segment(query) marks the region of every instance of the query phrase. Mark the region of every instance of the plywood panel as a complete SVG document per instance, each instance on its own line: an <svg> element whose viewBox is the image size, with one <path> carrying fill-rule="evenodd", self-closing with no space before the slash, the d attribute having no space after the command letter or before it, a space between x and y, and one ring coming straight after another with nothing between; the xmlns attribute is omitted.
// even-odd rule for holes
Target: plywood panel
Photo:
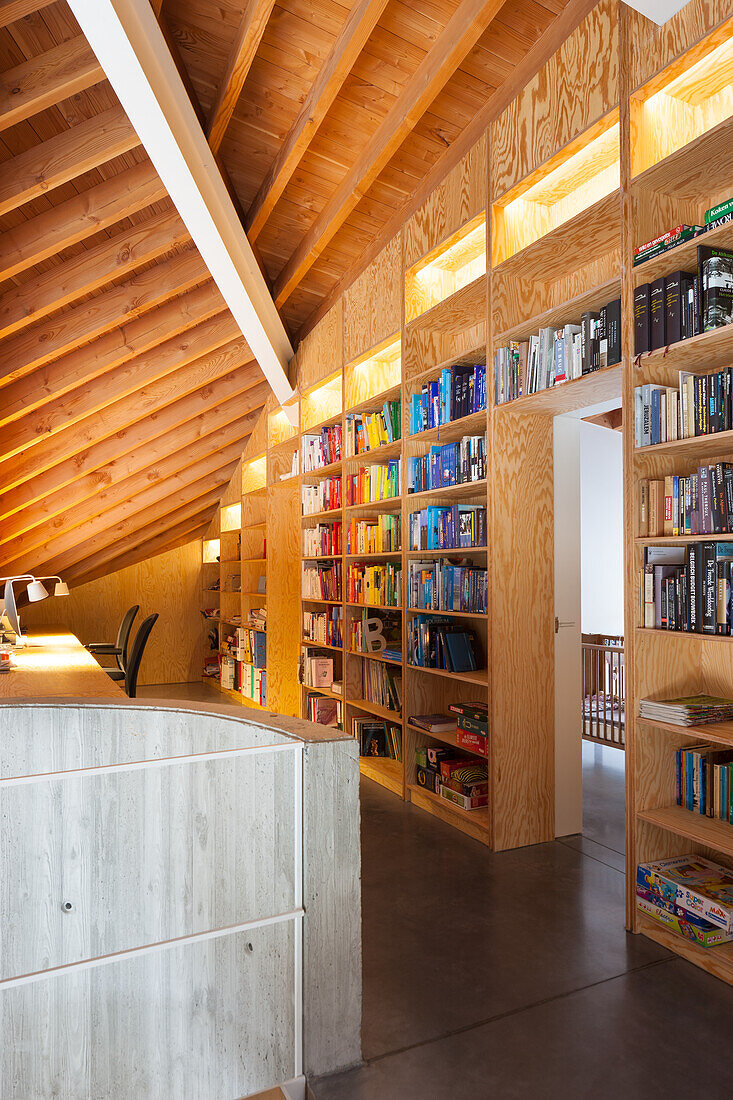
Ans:
<svg viewBox="0 0 733 1100"><path fill-rule="evenodd" d="M298 350L297 359L297 377L295 384L302 391L343 366L343 320L344 302L340 298L327 314L303 340Z"/></svg>
<svg viewBox="0 0 733 1100"><path fill-rule="evenodd" d="M630 90L634 90L672 62L679 54L683 53L715 27L733 15L733 0L690 0L680 11L664 24L660 26L630 8L628 12L630 41L632 45L630 53Z"/></svg>
<svg viewBox="0 0 733 1100"><path fill-rule="evenodd" d="M491 127L490 159L493 199L497 198L618 104L619 88L617 7L614 0L602 0Z"/></svg>
<svg viewBox="0 0 733 1100"><path fill-rule="evenodd" d="M344 294L344 359L348 362L399 331L401 322L402 277L401 237L398 233Z"/></svg>
<svg viewBox="0 0 733 1100"><path fill-rule="evenodd" d="M267 491L268 579L267 700L268 708L278 713L299 716L300 704L300 691L296 675L301 636L299 481L295 478L270 486Z"/></svg>
<svg viewBox="0 0 733 1100"><path fill-rule="evenodd" d="M409 268L424 256L484 210L487 204L487 142L485 134L458 163L415 214L407 221L404 228L405 248L405 267Z"/></svg>
<svg viewBox="0 0 733 1100"><path fill-rule="evenodd" d="M144 617L155 612L160 616L149 638L139 675L139 684L158 684L188 682L200 679L202 654L202 620L199 609L202 550L200 539L183 546L71 590L69 598L52 599L27 607L22 614L24 627L66 627L84 643L115 640L120 621L128 607L137 602L141 607L133 628L133 633Z"/></svg>
<svg viewBox="0 0 733 1100"><path fill-rule="evenodd" d="M552 420L535 417L522 418L506 411L494 419L492 449L494 460L492 548L492 692L491 783L494 794L493 838L496 850L551 840L554 836L554 713L553 440Z"/></svg>

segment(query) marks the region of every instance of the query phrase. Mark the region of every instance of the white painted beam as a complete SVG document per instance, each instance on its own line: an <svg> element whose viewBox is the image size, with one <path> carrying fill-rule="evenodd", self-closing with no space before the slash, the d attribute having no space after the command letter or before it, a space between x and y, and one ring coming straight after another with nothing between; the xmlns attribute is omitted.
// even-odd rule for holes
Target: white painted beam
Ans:
<svg viewBox="0 0 733 1100"><path fill-rule="evenodd" d="M167 47L149 0L69 0L70 7L208 268L278 400L284 403L293 393L285 371L293 349L179 75Z"/></svg>

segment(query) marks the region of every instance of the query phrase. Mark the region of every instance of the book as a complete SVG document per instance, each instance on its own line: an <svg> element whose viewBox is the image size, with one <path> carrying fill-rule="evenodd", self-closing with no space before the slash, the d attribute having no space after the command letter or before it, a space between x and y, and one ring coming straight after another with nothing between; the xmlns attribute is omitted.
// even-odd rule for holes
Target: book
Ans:
<svg viewBox="0 0 733 1100"><path fill-rule="evenodd" d="M634 291L634 355L647 354L651 349L651 334L650 283L645 283L636 287Z"/></svg>
<svg viewBox="0 0 733 1100"><path fill-rule="evenodd" d="M695 855L682 855L638 866L636 884L643 889L649 888L654 896L678 906L686 912L699 916L730 934L733 930L733 872L703 857Z"/></svg>
<svg viewBox="0 0 733 1100"><path fill-rule="evenodd" d="M439 714L411 715L408 720L411 724L430 732L453 732L456 728L456 721L448 715L437 713Z"/></svg>
<svg viewBox="0 0 733 1100"><path fill-rule="evenodd" d="M686 911L677 905L665 902L661 897L650 890L645 891L637 886L636 906L638 911L654 920L701 947L710 948L729 942L733 937L733 933L726 933L722 929L692 913Z"/></svg>
<svg viewBox="0 0 733 1100"><path fill-rule="evenodd" d="M697 248L698 269L701 297L701 331L707 331L733 323L733 251L699 244Z"/></svg>
<svg viewBox="0 0 733 1100"><path fill-rule="evenodd" d="M683 726L688 726L730 720L733 716L733 700L700 693L695 695L666 698L647 697L640 700L640 716L651 720L655 719Z"/></svg>

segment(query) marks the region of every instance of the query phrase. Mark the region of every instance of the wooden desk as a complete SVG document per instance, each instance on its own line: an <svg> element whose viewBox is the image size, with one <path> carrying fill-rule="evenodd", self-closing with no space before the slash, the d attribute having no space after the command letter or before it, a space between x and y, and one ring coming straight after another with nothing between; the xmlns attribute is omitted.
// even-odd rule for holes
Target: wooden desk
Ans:
<svg viewBox="0 0 733 1100"><path fill-rule="evenodd" d="M115 699L126 696L121 686L112 680L72 633L55 630L27 632L29 644L19 649L11 647L11 659L16 667L8 673L0 673L0 699L74 697Z"/></svg>

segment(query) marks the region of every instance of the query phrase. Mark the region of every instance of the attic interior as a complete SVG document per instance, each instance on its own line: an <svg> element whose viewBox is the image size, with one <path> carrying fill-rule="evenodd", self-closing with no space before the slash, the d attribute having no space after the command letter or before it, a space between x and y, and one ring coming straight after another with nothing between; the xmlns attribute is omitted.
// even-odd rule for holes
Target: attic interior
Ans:
<svg viewBox="0 0 733 1100"><path fill-rule="evenodd" d="M8 949L0 968L1 1098L84 1100L360 1100L646 1094L640 1046L654 1050L662 1087L678 1087L679 1028L692 1037L685 1072L707 1072L733 1022L733 670L726 645L733 637L733 0L116 0L0 0L0 715L0 819L8 826L0 855Z"/></svg>

